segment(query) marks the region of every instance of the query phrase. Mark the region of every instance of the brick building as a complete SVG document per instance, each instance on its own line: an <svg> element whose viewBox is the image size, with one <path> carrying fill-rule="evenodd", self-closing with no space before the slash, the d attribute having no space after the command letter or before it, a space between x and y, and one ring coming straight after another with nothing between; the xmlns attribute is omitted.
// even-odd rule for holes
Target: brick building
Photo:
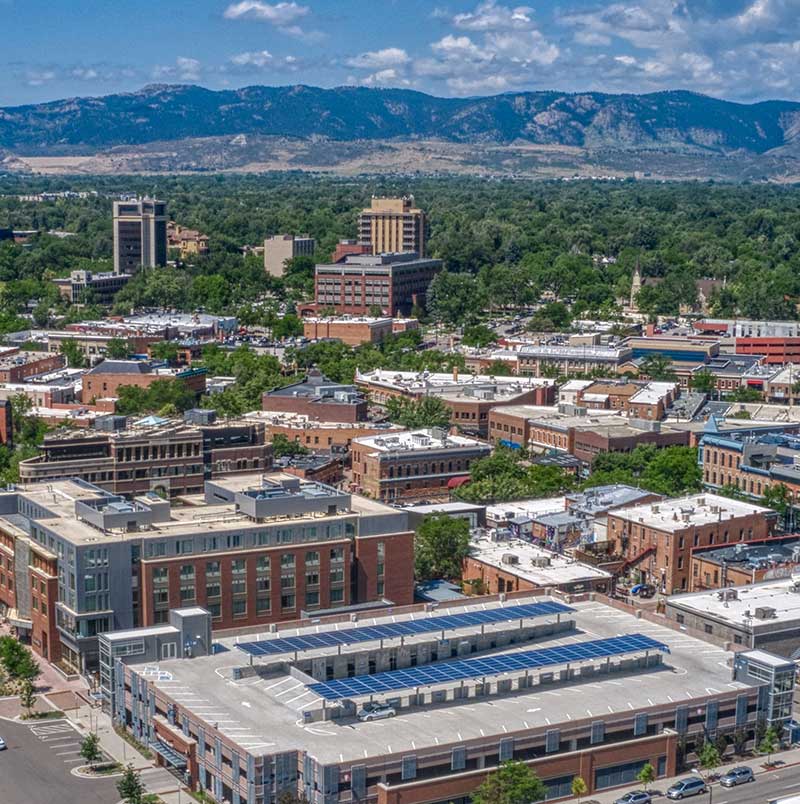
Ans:
<svg viewBox="0 0 800 804"><path fill-rule="evenodd" d="M331 382L318 369L310 369L303 380L290 385L265 392L262 397L262 409L269 412L298 414L321 421L332 422L354 423L366 420L368 412L368 401L354 386Z"/></svg>
<svg viewBox="0 0 800 804"><path fill-rule="evenodd" d="M183 382L187 388L199 395L205 391L206 372L205 368L171 369L146 361L105 359L82 376L82 398L85 403L93 399L114 397L118 396L118 389L123 386L132 386L147 388L158 380L173 380Z"/></svg>
<svg viewBox="0 0 800 804"><path fill-rule="evenodd" d="M104 305L108 305L112 303L117 293L125 287L132 277L132 274L110 272L98 273L82 270L72 271L68 278L56 278L52 280L57 287L61 296L74 304L81 303L92 303Z"/></svg>
<svg viewBox="0 0 800 804"><path fill-rule="evenodd" d="M691 557L693 549L706 546L728 544L772 537L777 524L777 514L772 510L724 497L705 493L612 511L608 516L607 536L613 553L625 557L627 567L638 570L643 581L651 582L667 594L690 590L692 575Z"/></svg>
<svg viewBox="0 0 800 804"><path fill-rule="evenodd" d="M22 383L26 378L60 369L66 365L65 357L60 354L51 354L47 352L22 350L9 354L0 355L0 383Z"/></svg>
<svg viewBox="0 0 800 804"><path fill-rule="evenodd" d="M371 246L368 244L360 244L357 240L351 239L340 239L336 246L331 259L331 263L339 263L344 262L347 257L353 255L367 254L371 253Z"/></svg>
<svg viewBox="0 0 800 804"><path fill-rule="evenodd" d="M553 404L556 392L554 381L542 378L496 377L482 375L460 374L456 368L452 374L424 372L406 372L378 369L364 373L357 371L355 379L356 385L368 393L373 404L384 405L392 398L403 398L417 400L429 395L439 398L451 411L450 424L464 434L485 438L489 431L490 411L495 408L520 404L543 405Z"/></svg>
<svg viewBox="0 0 800 804"><path fill-rule="evenodd" d="M434 428L354 439L352 443L352 476L354 489L372 498L387 501L413 500L429 497L447 497L450 481L468 475L471 465L477 460L490 454L491 450L488 444L461 436L448 435L445 431Z"/></svg>
<svg viewBox="0 0 800 804"><path fill-rule="evenodd" d="M199 604L211 613L214 630L265 625L298 618L305 613L366 603L406 605L413 601L413 535L405 512L288 475L258 473L205 481L203 494L187 495L185 505L175 507L155 494L136 496L131 502L84 482L62 480L28 486L0 495L0 603L13 613L15 625L40 656L59 657L66 666L82 674L98 668L97 635L106 631L167 623L169 609Z"/></svg>
<svg viewBox="0 0 800 804"><path fill-rule="evenodd" d="M321 317L305 317L303 321L305 337L311 340L328 339L335 339L351 346L379 343L393 333L393 320L389 318L376 318L364 316L360 317L345 317L337 318Z"/></svg>
<svg viewBox="0 0 800 804"><path fill-rule="evenodd" d="M349 255L342 264L319 264L315 270L315 311L333 307L338 313L356 315L367 315L373 307L380 308L386 316L408 315L414 306L424 307L428 288L434 277L442 268L442 260L420 257L414 253L384 253L380 254Z"/></svg>
<svg viewBox="0 0 800 804"><path fill-rule="evenodd" d="M212 411L201 411L207 416L204 423L158 420L125 426L125 418L111 416L99 419L94 429L62 429L45 435L40 455L20 462L20 478L23 483L47 482L75 477L113 493L130 496L153 491L168 496L200 493L206 477L269 470L272 464L272 449L265 435L265 426L257 422L230 420L215 422Z"/></svg>
<svg viewBox="0 0 800 804"><path fill-rule="evenodd" d="M603 371L610 375L618 374L621 365L632 357L632 350L627 347L585 346L576 346L525 344L514 351L518 361L518 374L536 376L534 377L590 373L596 371Z"/></svg>

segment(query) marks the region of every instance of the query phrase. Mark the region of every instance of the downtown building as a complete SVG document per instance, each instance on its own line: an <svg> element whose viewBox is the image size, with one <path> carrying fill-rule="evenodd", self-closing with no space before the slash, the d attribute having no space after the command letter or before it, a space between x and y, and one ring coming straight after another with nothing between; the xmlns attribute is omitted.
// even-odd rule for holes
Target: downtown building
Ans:
<svg viewBox="0 0 800 804"><path fill-rule="evenodd" d="M114 274L134 274L141 268L165 267L167 262L167 221L166 202L145 198L134 201L115 201L113 207L113 246Z"/></svg>
<svg viewBox="0 0 800 804"><path fill-rule="evenodd" d="M90 673L98 669L98 635L113 630L159 626L168 623L170 609L200 605L210 612L214 630L256 626L266 630L273 623L358 604L408 605L413 599L413 535L404 512L287 474L258 473L207 480L199 494L185 495L180 506L151 492L128 499L77 479L34 484L0 494L0 608L36 654L73 672Z"/></svg>
<svg viewBox="0 0 800 804"><path fill-rule="evenodd" d="M413 206L414 198L410 195L400 198L391 198L373 197L369 208L363 209L358 218L358 244L368 249L374 255L397 252L414 252L421 256L425 256L426 250L427 226L425 214L422 210Z"/></svg>

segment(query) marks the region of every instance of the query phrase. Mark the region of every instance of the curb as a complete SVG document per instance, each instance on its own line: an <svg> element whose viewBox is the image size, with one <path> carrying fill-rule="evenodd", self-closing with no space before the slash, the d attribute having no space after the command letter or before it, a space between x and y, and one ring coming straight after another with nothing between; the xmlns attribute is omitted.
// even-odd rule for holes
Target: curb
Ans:
<svg viewBox="0 0 800 804"><path fill-rule="evenodd" d="M96 775L83 772L83 769L88 768L88 765L84 765L75 767L70 770L70 774L75 777L85 780L100 780L108 778L115 778L123 776L123 771L100 775Z"/></svg>

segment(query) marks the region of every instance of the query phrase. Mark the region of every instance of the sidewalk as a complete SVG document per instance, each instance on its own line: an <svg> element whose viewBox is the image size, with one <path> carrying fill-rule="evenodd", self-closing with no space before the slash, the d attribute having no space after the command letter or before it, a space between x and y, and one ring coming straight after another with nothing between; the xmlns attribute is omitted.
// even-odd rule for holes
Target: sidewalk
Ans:
<svg viewBox="0 0 800 804"><path fill-rule="evenodd" d="M158 794L165 804L187 804L192 801L185 787L180 786L179 781L165 769L156 766L155 761L147 759L117 734L114 728L110 717L98 708L84 706L66 713L68 718L85 734L91 731L97 733L103 750L116 761L123 765L131 765L140 772L148 792Z"/></svg>
<svg viewBox="0 0 800 804"><path fill-rule="evenodd" d="M772 755L772 761L779 763L774 769L765 770L762 766L766 759L764 755L740 760L726 760L716 772L720 776L730 768L748 766L758 776L800 765L800 748L794 748L784 751L779 751ZM588 795L583 797L583 804L611 804L628 791L642 789L642 784L633 782L627 785L605 792ZM654 799L662 798L667 801L663 794L675 781L694 775L688 770L675 777L656 780L649 788L650 792L654 794ZM720 790L719 784L713 783L714 791ZM568 801L578 801L576 797Z"/></svg>

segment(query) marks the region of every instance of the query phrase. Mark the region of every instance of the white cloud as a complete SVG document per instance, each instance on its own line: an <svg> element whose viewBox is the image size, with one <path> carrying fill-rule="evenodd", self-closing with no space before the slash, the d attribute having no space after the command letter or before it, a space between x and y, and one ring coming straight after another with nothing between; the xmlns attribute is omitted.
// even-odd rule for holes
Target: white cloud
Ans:
<svg viewBox="0 0 800 804"><path fill-rule="evenodd" d="M360 79L357 83L367 86L406 86L410 85L410 81L401 73L397 69L391 68L377 71Z"/></svg>
<svg viewBox="0 0 800 804"><path fill-rule="evenodd" d="M255 0L243 0L227 7L224 12L224 17L228 19L234 19L249 18L267 22L277 26L287 26L310 13L310 8L293 2L281 2L273 5Z"/></svg>
<svg viewBox="0 0 800 804"><path fill-rule="evenodd" d="M196 59L188 57L178 57L173 65L157 65L153 68L152 75L153 79L162 79L186 81L200 81L202 70L202 65L200 61Z"/></svg>
<svg viewBox="0 0 800 804"><path fill-rule="evenodd" d="M525 6L520 6L513 8L497 4L492 0L487 0L478 5L473 12L456 14L452 19L453 25L457 28L474 31L520 30L532 27L533 23L531 16L532 8Z"/></svg>
<svg viewBox="0 0 800 804"><path fill-rule="evenodd" d="M27 84L32 87L41 86L54 80L57 78L57 74L55 70L49 69L28 69L25 74L25 79Z"/></svg>
<svg viewBox="0 0 800 804"><path fill-rule="evenodd" d="M485 46L498 58L506 58L516 63L527 64L552 64L558 57L560 52L557 46L547 41L539 31L534 30L522 32L494 33L487 36Z"/></svg>
<svg viewBox="0 0 800 804"><path fill-rule="evenodd" d="M476 45L468 36L459 36L447 35L437 42L431 44L431 49L438 55L444 58L468 58L478 60L486 60L490 59L492 54Z"/></svg>
<svg viewBox="0 0 800 804"><path fill-rule="evenodd" d="M351 67L375 70L380 70L407 64L411 60L408 54L403 48L389 47L381 50L365 52L346 60L346 64Z"/></svg>
<svg viewBox="0 0 800 804"><path fill-rule="evenodd" d="M274 59L271 53L266 50L238 53L230 59L233 64L240 66L250 66L262 68L272 63Z"/></svg>

